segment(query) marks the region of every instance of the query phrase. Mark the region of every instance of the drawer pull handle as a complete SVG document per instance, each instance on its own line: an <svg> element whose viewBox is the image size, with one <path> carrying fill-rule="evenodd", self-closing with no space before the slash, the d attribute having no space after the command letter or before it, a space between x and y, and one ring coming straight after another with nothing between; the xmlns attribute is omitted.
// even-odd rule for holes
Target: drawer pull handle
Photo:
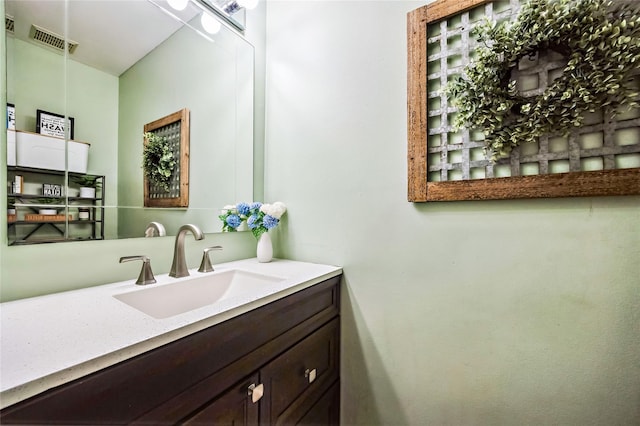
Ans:
<svg viewBox="0 0 640 426"><path fill-rule="evenodd" d="M305 376L308 380L309 383L311 383L316 380L317 373L316 369L311 369L313 370L306 369L305 372Z"/></svg>
<svg viewBox="0 0 640 426"><path fill-rule="evenodd" d="M252 397L251 398L252 402L255 403L259 401L262 397L264 393L264 385L262 384L257 385L255 384L251 384L248 388L248 395Z"/></svg>

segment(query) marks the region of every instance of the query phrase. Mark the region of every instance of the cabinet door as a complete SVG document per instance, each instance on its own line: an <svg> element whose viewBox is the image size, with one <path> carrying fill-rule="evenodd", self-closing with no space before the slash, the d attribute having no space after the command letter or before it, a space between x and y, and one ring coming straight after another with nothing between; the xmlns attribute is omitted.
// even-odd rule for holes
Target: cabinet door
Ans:
<svg viewBox="0 0 640 426"><path fill-rule="evenodd" d="M181 424L190 426L199 425L234 426L254 426L258 424L258 414L259 400L254 402L251 394L249 390L252 385L259 385L257 373L239 383L221 396L182 423Z"/></svg>
<svg viewBox="0 0 640 426"><path fill-rule="evenodd" d="M287 421L288 424L299 426L337 425L339 424L340 408L340 403L339 382L335 382L329 390L299 419L291 419L291 421Z"/></svg>
<svg viewBox="0 0 640 426"><path fill-rule="evenodd" d="M295 419L300 419L322 396L331 385L339 379L339 319L334 319L285 352L260 370L261 378L265 387L265 398L261 404L260 422L262 425L291 424L295 423Z"/></svg>

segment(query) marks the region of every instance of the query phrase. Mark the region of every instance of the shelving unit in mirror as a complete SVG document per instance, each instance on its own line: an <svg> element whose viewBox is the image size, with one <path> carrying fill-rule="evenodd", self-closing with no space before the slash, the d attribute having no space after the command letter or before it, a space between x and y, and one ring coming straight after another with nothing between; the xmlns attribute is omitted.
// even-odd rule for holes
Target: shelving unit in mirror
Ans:
<svg viewBox="0 0 640 426"><path fill-rule="evenodd" d="M76 173L67 173L63 171L12 166L8 166L7 180L9 184L7 190L8 220L8 245L18 245L104 239L104 186L105 176ZM84 181L94 181L96 193L91 197L83 197L80 193L80 184Z"/></svg>

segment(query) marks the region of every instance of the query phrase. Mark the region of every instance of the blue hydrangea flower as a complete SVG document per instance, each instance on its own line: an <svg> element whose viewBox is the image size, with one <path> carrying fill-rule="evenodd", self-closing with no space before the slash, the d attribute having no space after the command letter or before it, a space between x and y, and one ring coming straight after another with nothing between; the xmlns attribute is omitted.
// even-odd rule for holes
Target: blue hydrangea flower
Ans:
<svg viewBox="0 0 640 426"><path fill-rule="evenodd" d="M230 227L235 229L236 228L241 225L241 220L239 216L235 214L231 214L233 215L229 215L226 219L226 222Z"/></svg>
<svg viewBox="0 0 640 426"><path fill-rule="evenodd" d="M277 226L279 222L279 220L269 215L265 215L263 219L263 226L268 230L273 228Z"/></svg>
<svg viewBox="0 0 640 426"><path fill-rule="evenodd" d="M250 207L248 203L246 203L242 202L242 203L237 204L236 208L239 214L242 215L246 216L247 215L250 213Z"/></svg>
<svg viewBox="0 0 640 426"><path fill-rule="evenodd" d="M247 224L250 229L253 229L257 227L256 221L258 221L258 216L254 214L255 215L251 215L247 220Z"/></svg>
<svg viewBox="0 0 640 426"><path fill-rule="evenodd" d="M250 210L252 211L259 210L262 205L262 203L260 202L255 202L250 205Z"/></svg>

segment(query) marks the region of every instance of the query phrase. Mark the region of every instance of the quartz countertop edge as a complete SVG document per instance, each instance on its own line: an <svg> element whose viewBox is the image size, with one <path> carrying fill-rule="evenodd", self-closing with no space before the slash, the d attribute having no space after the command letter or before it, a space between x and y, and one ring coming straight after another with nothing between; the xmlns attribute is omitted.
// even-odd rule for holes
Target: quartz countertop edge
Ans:
<svg viewBox="0 0 640 426"><path fill-rule="evenodd" d="M213 265L216 271L239 270L280 277L281 281L268 286L258 293L239 296L164 319L153 318L117 300L113 295L142 289L134 284L135 279L76 290L8 302L0 304L1 335L0 356L0 408L4 408L48 390L121 362L252 310L341 274L342 267L279 259L266 263L260 263L254 258ZM156 277L161 285L176 279L161 275ZM192 269L191 278L204 275Z"/></svg>

